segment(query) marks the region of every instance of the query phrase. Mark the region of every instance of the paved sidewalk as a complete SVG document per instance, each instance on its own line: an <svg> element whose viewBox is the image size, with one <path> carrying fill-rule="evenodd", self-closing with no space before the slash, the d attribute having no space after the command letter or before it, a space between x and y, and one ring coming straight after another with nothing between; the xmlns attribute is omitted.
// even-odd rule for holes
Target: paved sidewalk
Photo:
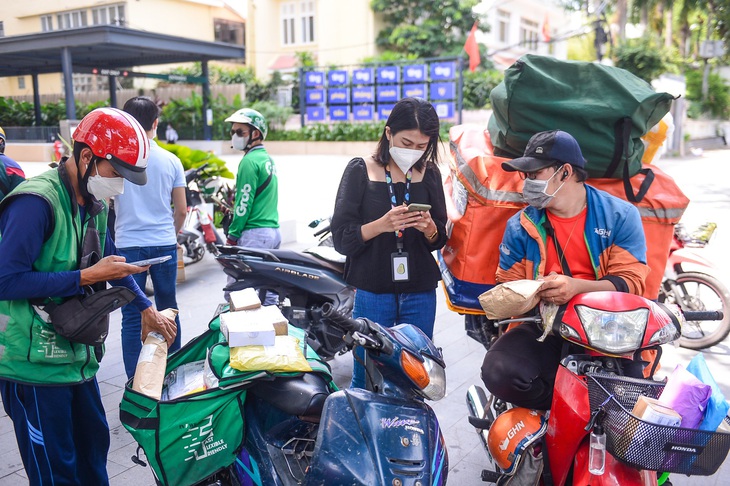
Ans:
<svg viewBox="0 0 730 486"><path fill-rule="evenodd" d="M432 403L444 434L449 456L448 484L471 486L482 484L479 478L486 461L479 439L466 418L465 394L469 386L475 383L480 384L479 371L484 354L483 347L465 335L463 317L448 310L442 292L439 288L434 342L443 349L447 365L447 396L439 402ZM280 173L281 217L296 221L299 242L288 245L293 248L312 242L306 224L309 220L329 214L339 178L347 158L330 156L274 156ZM107 353L98 376L111 433L111 445L108 467L112 486L151 486L155 484L150 469L134 465L129 458L136 452L136 443L119 422L119 405L126 379L121 358L120 331L120 312L112 314L112 326L107 344ZM219 266L209 254L202 261L186 268L186 281L177 286L184 343L203 332L221 299L225 276ZM716 161L671 159L661 167L682 183L682 187L695 204L694 209L698 218L710 218L723 225L729 224L727 217L730 201L727 182L721 179L691 181L698 174L724 174L727 170L721 166L728 151L718 152ZM11 423L0 406L0 486L28 485L18 452ZM710 368L726 394L730 397L730 380L726 372L730 363L730 348L727 341L705 352ZM672 475L674 486L709 486L730 485L730 465L727 460L717 475L710 477L688 477ZM665 370L672 370L677 363L687 363L696 352L665 346L662 362ZM340 385L349 383L351 362L348 355L335 360L333 366L336 380ZM715 248L727 250L727 237L721 234ZM730 285L729 272L725 272L723 281Z"/></svg>

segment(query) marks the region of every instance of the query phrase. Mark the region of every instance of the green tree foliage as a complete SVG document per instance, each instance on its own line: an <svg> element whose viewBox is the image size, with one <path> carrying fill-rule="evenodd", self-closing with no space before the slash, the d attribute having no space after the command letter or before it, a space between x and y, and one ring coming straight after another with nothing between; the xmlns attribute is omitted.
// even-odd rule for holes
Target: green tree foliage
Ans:
<svg viewBox="0 0 730 486"><path fill-rule="evenodd" d="M226 166L225 162L212 153L201 150L195 149L179 144L169 144L158 142L159 146L174 154L180 159L184 169L186 170L199 167L204 164L208 164L206 171L210 176L218 176L230 179L234 178L233 174Z"/></svg>
<svg viewBox="0 0 730 486"><path fill-rule="evenodd" d="M460 54L466 38L475 21L479 20L473 9L479 0L442 0L435 3L431 0L370 0L373 11L382 15L386 25L377 36L377 45L384 49L399 53L413 54L417 58L424 58Z"/></svg>
<svg viewBox="0 0 730 486"><path fill-rule="evenodd" d="M706 100L702 102L702 79L703 75L702 70L690 70L685 73L687 86L686 97L690 102L690 106L688 110L688 115L692 118L700 118L708 115L713 118L726 119L730 118L730 88L719 74L715 73L711 73L709 77L708 96Z"/></svg>
<svg viewBox="0 0 730 486"><path fill-rule="evenodd" d="M489 108L491 105L489 98L492 89L504 79L504 74L496 70L477 70L473 72L466 70L464 74L463 94L464 98L463 105L465 109L476 109Z"/></svg>
<svg viewBox="0 0 730 486"><path fill-rule="evenodd" d="M650 83L651 81L668 70L668 54L653 41L647 37L634 41L625 41L614 51L615 65L628 71Z"/></svg>
<svg viewBox="0 0 730 486"><path fill-rule="evenodd" d="M19 101L9 98L0 97L0 126L35 126L35 115L33 103L25 101ZM66 106L64 100L59 100L61 101L48 103L41 105L41 121L43 126L55 126L59 125L59 121L67 118L66 113ZM76 103L75 107L76 119L80 119L97 107L105 106L109 106L109 100L103 100L98 102L86 104L80 103Z"/></svg>

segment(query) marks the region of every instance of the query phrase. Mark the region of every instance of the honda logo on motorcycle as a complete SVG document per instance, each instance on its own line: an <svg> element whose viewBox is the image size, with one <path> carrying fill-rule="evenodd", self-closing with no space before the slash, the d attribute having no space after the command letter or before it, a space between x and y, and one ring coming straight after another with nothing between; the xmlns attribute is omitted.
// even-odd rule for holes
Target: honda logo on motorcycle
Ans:
<svg viewBox="0 0 730 486"><path fill-rule="evenodd" d="M680 445L678 444L666 443L664 449L665 452L676 452L694 454L699 454L703 452L704 447L697 446L691 445Z"/></svg>

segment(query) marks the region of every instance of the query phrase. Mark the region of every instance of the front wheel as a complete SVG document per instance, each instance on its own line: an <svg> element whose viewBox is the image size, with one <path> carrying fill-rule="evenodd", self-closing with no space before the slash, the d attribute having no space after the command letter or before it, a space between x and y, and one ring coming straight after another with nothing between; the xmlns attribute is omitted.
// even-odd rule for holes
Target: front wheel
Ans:
<svg viewBox="0 0 730 486"><path fill-rule="evenodd" d="M721 310L725 317L720 321L687 321L682 330L682 335L679 341L680 346L691 349L704 349L722 342L730 332L730 292L724 284L717 279L709 275L695 272L680 273L674 281L664 280L659 297L659 302L673 303L678 305L684 310L698 311L703 310Z"/></svg>

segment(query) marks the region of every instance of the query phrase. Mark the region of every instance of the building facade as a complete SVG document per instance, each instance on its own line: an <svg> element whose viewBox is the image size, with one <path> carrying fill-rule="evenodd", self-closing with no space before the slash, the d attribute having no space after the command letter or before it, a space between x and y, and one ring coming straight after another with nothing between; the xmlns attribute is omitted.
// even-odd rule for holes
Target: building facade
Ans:
<svg viewBox="0 0 730 486"><path fill-rule="evenodd" d="M481 32L477 37L478 42L486 45L488 56L498 69L505 69L521 56L529 53L549 56L565 60L568 54L568 45L566 37L575 26L575 17L567 13L553 1L529 0L484 0L474 9L482 14L486 14L489 32L485 33Z"/></svg>
<svg viewBox="0 0 730 486"><path fill-rule="evenodd" d="M223 0L127 0L123 1L65 0L61 3L56 0L34 0L29 2L7 2L0 13L0 36L15 36L70 29L77 29L97 25L117 25L134 29L207 41L214 41L244 46L245 38L245 18ZM0 96L33 95L31 76L0 77ZM80 92L108 89L108 77L75 72L74 77L74 92ZM39 75L39 92L44 93L63 93L62 73ZM146 66L145 70L154 72L170 68L170 66Z"/></svg>
<svg viewBox="0 0 730 486"><path fill-rule="evenodd" d="M286 73L295 71L297 67L296 52L306 52L312 56L316 64L321 66L354 64L379 53L374 41L383 24L371 9L369 0L247 0L246 16L249 27L246 34L247 64L253 67L258 78L266 79L275 71Z"/></svg>

